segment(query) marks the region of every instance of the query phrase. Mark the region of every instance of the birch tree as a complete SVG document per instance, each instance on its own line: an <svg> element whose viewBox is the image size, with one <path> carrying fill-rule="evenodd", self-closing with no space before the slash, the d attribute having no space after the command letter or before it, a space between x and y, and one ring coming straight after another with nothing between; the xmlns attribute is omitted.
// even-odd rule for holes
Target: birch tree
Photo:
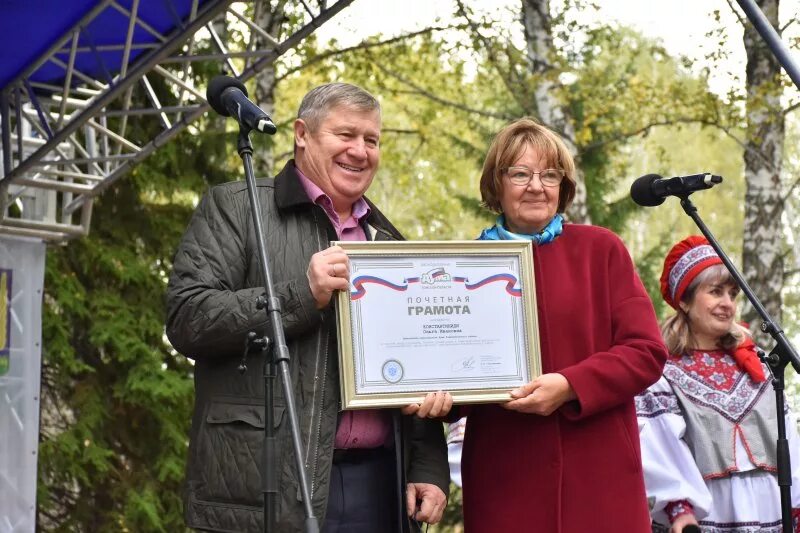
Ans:
<svg viewBox="0 0 800 533"><path fill-rule="evenodd" d="M272 37L279 38L287 22L287 18L285 14L285 0L280 0L272 7L263 2L255 4L256 13L253 15L259 27ZM258 104L270 117L274 117L275 103L276 73L276 66L274 62L269 64L258 73L255 79L255 100ZM258 176L272 176L274 172L272 142L262 142L260 147L253 153L254 167ZM274 43L268 38L255 31L251 33L250 48L254 50L268 50L274 48Z"/></svg>
<svg viewBox="0 0 800 533"><path fill-rule="evenodd" d="M557 55L553 42L552 23L549 0L522 0L521 18L525 38L528 70L538 79L533 94L536 114L544 124L561 133L577 163L576 170L576 195L569 212L571 220L582 223L592 223L587 208L586 188L578 151L575 140L575 131L574 120L567 105L560 94L559 69L554 66L554 60Z"/></svg>
<svg viewBox="0 0 800 533"><path fill-rule="evenodd" d="M744 33L744 45L747 53L746 76L746 137L744 154L746 193L742 262L743 274L774 320L781 323L781 296L784 272L782 217L784 209L781 174L785 128L781 100L783 89L780 77L780 65L766 44L751 24L747 22ZM749 323L761 346L772 347L769 336L760 331L761 319L748 303L743 310L743 320ZM756 0L758 5L773 27L778 28L779 0Z"/></svg>

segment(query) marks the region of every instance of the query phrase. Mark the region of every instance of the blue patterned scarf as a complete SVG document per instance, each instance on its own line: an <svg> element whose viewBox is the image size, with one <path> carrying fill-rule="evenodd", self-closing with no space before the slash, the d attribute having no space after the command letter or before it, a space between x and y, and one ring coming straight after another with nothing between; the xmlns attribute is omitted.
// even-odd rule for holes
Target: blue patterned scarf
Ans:
<svg viewBox="0 0 800 533"><path fill-rule="evenodd" d="M508 231L505 227L505 216L501 214L497 219L495 225L489 228L483 230L478 240L531 240L537 245L543 245L551 242L562 233L562 226L563 218L560 214L556 214L546 227L537 234L519 234Z"/></svg>

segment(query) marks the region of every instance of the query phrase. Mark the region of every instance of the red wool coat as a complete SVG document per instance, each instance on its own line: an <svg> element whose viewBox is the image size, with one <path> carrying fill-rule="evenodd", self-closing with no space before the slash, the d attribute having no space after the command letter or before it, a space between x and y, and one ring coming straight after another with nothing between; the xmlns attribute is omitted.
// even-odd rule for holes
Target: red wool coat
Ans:
<svg viewBox="0 0 800 533"><path fill-rule="evenodd" d="M578 398L549 416L516 413L495 405L470 406L461 412L468 415L462 460L464 519L465 533L528 532L557 533L649 533L650 521L643 482L634 396L659 378L667 356L651 302L620 239L610 231L598 227L567 224L556 241L533 249L543 373L559 372L568 379Z"/></svg>

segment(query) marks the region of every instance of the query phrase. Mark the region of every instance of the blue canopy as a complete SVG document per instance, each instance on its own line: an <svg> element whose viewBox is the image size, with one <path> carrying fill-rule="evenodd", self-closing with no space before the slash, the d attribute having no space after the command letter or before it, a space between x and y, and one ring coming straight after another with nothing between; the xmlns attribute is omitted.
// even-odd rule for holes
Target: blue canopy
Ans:
<svg viewBox="0 0 800 533"><path fill-rule="evenodd" d="M42 0L13 0L0 3L0 89L4 88L53 47L63 42L62 51L55 56L66 64L69 60L70 40L64 41L71 29L95 9L103 9L100 14L81 29L78 46L87 50L76 55L75 68L80 72L103 83L109 83L112 77L120 71L123 59L123 46L127 39L129 19L114 4L125 10L131 10L132 0ZM166 35L185 21L191 12L192 0L144 0L139 2L138 16L158 34ZM66 68L48 60L36 69L29 81L62 84L67 72ZM159 37L138 24L134 29L129 64L147 50L137 46L159 44ZM79 78L73 77L72 86L84 84ZM115 50L103 49L109 45L117 45ZM201 6L208 0L199 0Z"/></svg>

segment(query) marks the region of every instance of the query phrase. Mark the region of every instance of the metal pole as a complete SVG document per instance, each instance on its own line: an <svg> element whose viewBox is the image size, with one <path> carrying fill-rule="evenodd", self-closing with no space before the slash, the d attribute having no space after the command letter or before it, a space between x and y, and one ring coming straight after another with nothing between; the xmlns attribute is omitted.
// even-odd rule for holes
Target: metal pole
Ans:
<svg viewBox="0 0 800 533"><path fill-rule="evenodd" d="M2 137L3 167L3 176L7 175L11 170L11 161L10 120L10 106L7 91L0 91L0 126Z"/></svg>
<svg viewBox="0 0 800 533"><path fill-rule="evenodd" d="M800 70L794 60L788 47L781 39L777 32L772 26L754 0L737 0L737 2L743 10L750 21L761 36L786 72L793 81L796 87L800 90Z"/></svg>

